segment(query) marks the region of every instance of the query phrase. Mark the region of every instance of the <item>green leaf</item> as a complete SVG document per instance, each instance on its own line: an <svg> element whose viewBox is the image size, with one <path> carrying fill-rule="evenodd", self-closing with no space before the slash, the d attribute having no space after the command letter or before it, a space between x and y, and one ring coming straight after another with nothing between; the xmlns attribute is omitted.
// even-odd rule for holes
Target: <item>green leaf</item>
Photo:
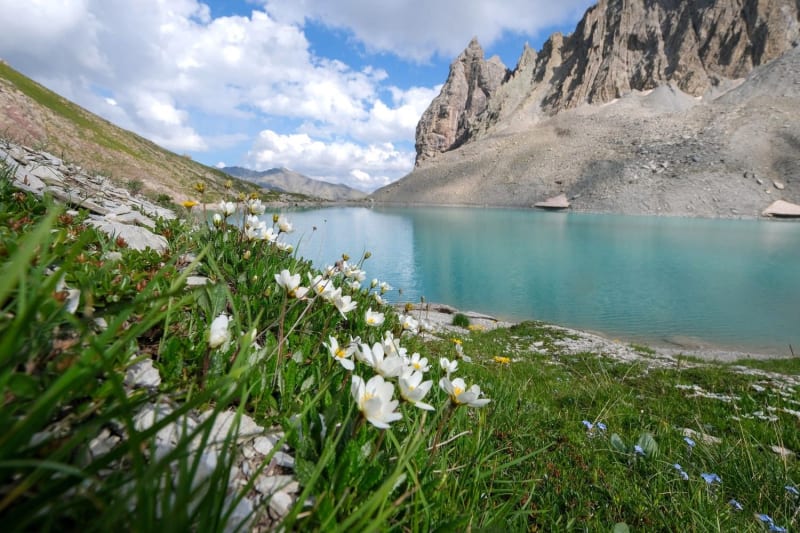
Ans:
<svg viewBox="0 0 800 533"><path fill-rule="evenodd" d="M613 433L610 439L610 442L613 448L617 451L621 453L627 453L628 449L624 442L622 440L620 436L616 433Z"/></svg>
<svg viewBox="0 0 800 533"><path fill-rule="evenodd" d="M613 529L613 533L628 533L630 532L629 528L626 523L622 522L620 522L615 524Z"/></svg>
<svg viewBox="0 0 800 533"><path fill-rule="evenodd" d="M309 483L312 479L315 467L315 463L299 457L295 457L295 473L300 484L305 485Z"/></svg>
<svg viewBox="0 0 800 533"><path fill-rule="evenodd" d="M646 457L650 459L657 457L658 453L658 448L657 444L655 440L651 434L646 432L641 434L637 443L641 447L644 452Z"/></svg>

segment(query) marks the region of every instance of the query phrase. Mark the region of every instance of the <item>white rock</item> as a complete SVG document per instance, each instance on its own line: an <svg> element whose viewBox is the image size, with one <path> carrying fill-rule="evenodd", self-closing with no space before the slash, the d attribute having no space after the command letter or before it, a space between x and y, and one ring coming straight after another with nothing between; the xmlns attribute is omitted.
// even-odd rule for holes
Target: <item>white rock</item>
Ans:
<svg viewBox="0 0 800 533"><path fill-rule="evenodd" d="M284 492L276 492L271 496L269 503L270 508L281 517L286 516L288 513L293 503L293 499L289 495Z"/></svg>
<svg viewBox="0 0 800 533"><path fill-rule="evenodd" d="M266 437L257 437L254 442L252 447L259 453L266 456L271 452L274 447L274 443Z"/></svg>
<svg viewBox="0 0 800 533"><path fill-rule="evenodd" d="M161 383L159 371L154 367L151 358L146 358L133 364L127 368L124 380L125 385L132 387L158 387Z"/></svg>
<svg viewBox="0 0 800 533"><path fill-rule="evenodd" d="M186 287L196 287L206 285L209 281L208 277L198 276L189 276L186 280Z"/></svg>
<svg viewBox="0 0 800 533"><path fill-rule="evenodd" d="M15 174L15 186L40 195L46 186L44 182L34 175L28 173L25 167L17 167Z"/></svg>
<svg viewBox="0 0 800 533"><path fill-rule="evenodd" d="M120 441L119 437L110 433L108 429L103 429L98 436L91 440L89 444L89 450L94 458L104 455L110 452Z"/></svg>
<svg viewBox="0 0 800 533"><path fill-rule="evenodd" d="M256 490L262 494L268 496L279 491L290 493L295 493L299 490L299 486L298 482L294 480L292 476L282 475L278 475L274 476L263 476L259 478L255 485Z"/></svg>
<svg viewBox="0 0 800 533"><path fill-rule="evenodd" d="M247 498L242 498L231 513L224 527L224 531L232 533L236 532L249 531L254 512L254 506L252 501Z"/></svg>
<svg viewBox="0 0 800 533"><path fill-rule="evenodd" d="M771 445L771 450L783 458L790 458L795 456L795 452L783 447L775 445Z"/></svg>
<svg viewBox="0 0 800 533"><path fill-rule="evenodd" d="M154 234L148 230L142 227L109 220L103 217L91 215L87 222L104 232L113 238L121 237L131 249L142 250L150 248L159 252L165 251L168 247L168 242L163 236Z"/></svg>
<svg viewBox="0 0 800 533"><path fill-rule="evenodd" d="M225 441L230 433L234 422L236 418L236 412L229 410L217 414L213 423L209 438L209 442L220 443ZM263 427L257 425L251 417L246 414L241 414L239 422L238 435L239 440L249 436L259 435L265 431ZM206 419L214 413L211 410L201 415L202 419Z"/></svg>
<svg viewBox="0 0 800 533"><path fill-rule="evenodd" d="M46 183L51 184L63 184L65 178L60 173L47 166L37 166L28 170L28 175L36 176Z"/></svg>
<svg viewBox="0 0 800 533"><path fill-rule="evenodd" d="M722 439L708 434L698 432L689 428L682 428L682 435L704 443L705 444L722 444Z"/></svg>
<svg viewBox="0 0 800 533"><path fill-rule="evenodd" d="M295 462L294 458L290 455L281 451L277 451L273 457L273 461L278 465L287 468L294 468Z"/></svg>

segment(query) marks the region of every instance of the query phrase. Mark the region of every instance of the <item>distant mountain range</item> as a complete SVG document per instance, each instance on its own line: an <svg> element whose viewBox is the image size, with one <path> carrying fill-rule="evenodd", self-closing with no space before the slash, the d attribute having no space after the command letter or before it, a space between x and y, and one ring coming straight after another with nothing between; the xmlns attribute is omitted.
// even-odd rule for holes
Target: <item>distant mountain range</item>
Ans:
<svg viewBox="0 0 800 533"><path fill-rule="evenodd" d="M367 194L344 185L331 183L313 179L285 168L275 168L263 171L257 171L237 166L221 168L222 172L255 184L261 187L280 192L287 192L306 195L331 201L350 201L364 199Z"/></svg>

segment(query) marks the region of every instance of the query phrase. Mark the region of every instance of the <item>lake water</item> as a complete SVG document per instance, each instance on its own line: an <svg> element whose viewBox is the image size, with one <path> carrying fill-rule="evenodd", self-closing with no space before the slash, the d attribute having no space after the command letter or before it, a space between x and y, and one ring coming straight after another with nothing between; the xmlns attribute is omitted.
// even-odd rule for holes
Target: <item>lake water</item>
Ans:
<svg viewBox="0 0 800 533"><path fill-rule="evenodd" d="M723 220L544 212L526 210L459 208L369 208L344 207L287 212L296 229L291 240L298 245L298 253L320 267L335 262L344 251L356 260L366 249L373 254L364 267L369 277L387 281L397 290L389 295L389 300L440 302L513 320L533 319L602 333L609 337L648 344L715 347L774 354L789 354L789 344L800 355L800 223L756 220Z"/></svg>

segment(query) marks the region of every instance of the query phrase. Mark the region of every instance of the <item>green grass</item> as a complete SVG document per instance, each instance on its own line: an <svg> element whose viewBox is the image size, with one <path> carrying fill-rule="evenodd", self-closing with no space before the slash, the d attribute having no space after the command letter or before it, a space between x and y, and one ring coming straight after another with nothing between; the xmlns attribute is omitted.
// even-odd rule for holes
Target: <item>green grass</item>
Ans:
<svg viewBox="0 0 800 533"><path fill-rule="evenodd" d="M471 362L459 358L455 341L401 333L401 320L391 308L376 304L374 290L342 288L359 306L344 317L322 297L294 298L274 280L283 269L299 274L303 285L317 272L296 252L283 251L266 242L244 240L237 225L206 231L180 221L159 221L158 230L171 238L167 254L132 251L83 226L82 216L68 217L57 206L13 190L0 175L0 382L5 393L0 425L0 519L8 531L64 528L160 530L185 530L218 531L224 526L227 461L222 460L202 491L194 491L189 442L180 443L175 454L157 461L145 453L160 426L136 432L132 419L138 407L162 394L195 409L236 407L266 427L279 424L286 430L302 495L281 526L289 530L427 531L431 530L604 531L624 522L633 531L764 531L753 513L768 513L780 527L797 528L800 501L783 487L800 484L797 459L779 457L772 446L800 451L798 369L797 360L744 362L780 374L772 378L744 373L740 366L683 361L668 368L650 367L651 359L622 363L595 353L568 354L559 346L565 334L535 321L492 331L473 331L456 339ZM383 431L365 420L352 397L351 374L331 356L325 344L332 336L345 347L352 336L371 346L389 330L407 351L429 359L432 388L423 401L435 407L430 413L404 402L397 409L403 416ZM491 402L482 408L456 407L437 383L445 376L438 359L459 360L453 376L478 385ZM159 390L126 395L119 380L133 355L153 360L164 380ZM122 423L132 438L88 463L82 450L103 426ZM222 312L230 316L230 341L217 348L209 347L209 326ZM75 314L67 312L53 268L62 273L67 287L82 290ZM211 284L188 291L183 281L190 273L209 277ZM366 324L365 309L383 311L386 321L377 328ZM368 379L375 373L364 361L355 361L354 374ZM683 441L685 428L696 431L694 448ZM716 473L723 482L707 484L701 473ZM197 256L192 268L182 271L189 250ZM740 513L727 504L733 497L745 507ZM722 439L716 444L702 442L702 433ZM93 324L101 316L110 326L102 331ZM337 287L345 287L344 273L332 277ZM369 270L364 256L349 264ZM110 251L122 254L120 262L106 259ZM683 480L674 463L680 464L690 479ZM108 473L110 463L125 466Z"/></svg>

